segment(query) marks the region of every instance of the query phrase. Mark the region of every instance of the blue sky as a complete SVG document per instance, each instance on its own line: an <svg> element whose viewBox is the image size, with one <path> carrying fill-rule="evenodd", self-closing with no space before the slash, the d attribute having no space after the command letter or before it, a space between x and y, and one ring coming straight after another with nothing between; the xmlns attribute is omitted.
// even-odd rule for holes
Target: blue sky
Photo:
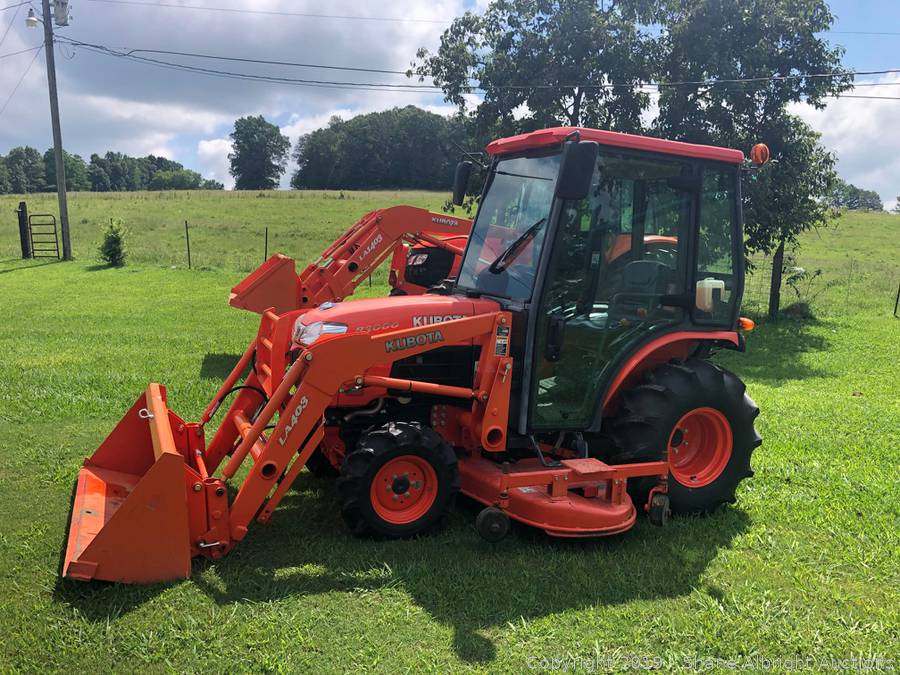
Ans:
<svg viewBox="0 0 900 675"><path fill-rule="evenodd" d="M443 113L450 110L439 95L386 93L291 87L202 77L61 47L57 52L64 143L68 150L84 155L113 149L134 154L160 153L227 183L228 134L236 116L261 113L278 124L292 139L325 123L332 114L345 116L412 103ZM435 47L446 20L469 8L481 8L488 0L396 0L391 3L363 3L358 0L333 0L327 4L296 0L167 0L172 3L330 14L412 17L425 21L413 23L321 19L194 11L72 0L72 23L61 34L87 42L127 48L160 47L177 50L396 69L405 69L419 46ZM800 104L793 108L823 134L823 142L839 155L839 171L850 181L878 191L889 205L900 191L900 135L891 133L900 118L900 101L841 99L820 112ZM36 59L0 121L0 151L26 143L43 149L51 145L43 56ZM900 0L832 0L836 31L900 31ZM845 65L860 70L900 68L900 37L832 33L828 40L846 47ZM0 12L0 39L11 19L15 18L0 55L40 44L40 31L24 28L25 8ZM30 53L0 60L0 107L32 59ZM900 74L858 80L883 86L862 88L856 93L900 97ZM291 71L290 76L352 80L358 74L317 71ZM357 81L408 82L400 75L358 75ZM266 67L212 64L217 67L258 72ZM14 0L0 0L1 7Z"/></svg>

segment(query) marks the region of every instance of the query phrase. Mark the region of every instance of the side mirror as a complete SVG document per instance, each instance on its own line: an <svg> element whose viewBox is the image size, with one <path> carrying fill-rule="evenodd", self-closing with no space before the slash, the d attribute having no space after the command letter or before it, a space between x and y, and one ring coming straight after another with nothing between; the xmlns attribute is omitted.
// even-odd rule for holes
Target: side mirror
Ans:
<svg viewBox="0 0 900 675"><path fill-rule="evenodd" d="M592 178L599 151L598 142L568 142L564 145L558 178L555 190L555 196L560 199L577 201L586 198L589 193Z"/></svg>
<svg viewBox="0 0 900 675"><path fill-rule="evenodd" d="M452 202L454 205L461 206L463 203L468 185L473 165L471 161L462 161L457 164L454 178Z"/></svg>

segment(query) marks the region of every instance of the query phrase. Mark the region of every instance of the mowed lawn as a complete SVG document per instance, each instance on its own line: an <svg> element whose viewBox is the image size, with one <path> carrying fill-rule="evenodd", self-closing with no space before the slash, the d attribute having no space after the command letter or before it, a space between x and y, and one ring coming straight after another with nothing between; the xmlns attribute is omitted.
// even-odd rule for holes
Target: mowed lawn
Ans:
<svg viewBox="0 0 900 675"><path fill-rule="evenodd" d="M273 249L310 261L335 235L369 209L403 201L438 209L445 195L424 193L279 194L271 196L195 193L188 195L74 195L71 203L76 263L17 262L12 198L0 198L0 574L0 671L424 671L472 670L514 672L577 665L603 670L658 664L663 673L731 658L758 671L775 659L801 657L806 668L848 665L851 657L878 659L884 670L900 668L900 323L891 316L900 273L900 216L850 214L836 227L807 235L798 260L834 283L814 301L815 320L766 322L749 335L747 354L724 354L719 359L742 376L763 412L757 422L765 443L754 456L755 477L742 484L736 504L707 517L680 517L660 531L641 518L632 532L602 540L559 541L519 526L499 545L486 544L473 530L476 507L461 503L445 531L416 541L374 542L351 538L342 523L331 483L304 472L268 526L258 526L221 562L195 561L191 579L147 588L61 581L58 572L75 478L82 459L93 451L150 380L168 384L171 408L195 419L256 330L256 316L227 307L228 289L262 258L262 227L269 223ZM133 231L134 262L121 270L98 267L93 251L100 220L122 216ZM193 249L200 270L186 270L180 248L184 218L206 228ZM363 294L384 293L378 282Z"/></svg>

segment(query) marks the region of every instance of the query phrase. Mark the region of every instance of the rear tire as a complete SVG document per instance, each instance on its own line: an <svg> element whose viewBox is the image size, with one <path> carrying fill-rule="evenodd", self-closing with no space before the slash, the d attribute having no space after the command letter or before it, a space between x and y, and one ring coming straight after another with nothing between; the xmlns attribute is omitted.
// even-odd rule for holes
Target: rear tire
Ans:
<svg viewBox="0 0 900 675"><path fill-rule="evenodd" d="M459 490L460 482L455 453L439 434L429 427L413 422L391 422L362 436L356 450L345 457L337 484L342 516L353 534L393 538L416 536L434 529L444 521Z"/></svg>
<svg viewBox="0 0 900 675"><path fill-rule="evenodd" d="M619 414L608 422L614 448L607 457L608 463L617 464L659 461L669 458L668 496L674 513L711 512L724 502L734 503L736 489L741 480L754 475L750 465L751 453L763 442L753 424L760 410L746 392L744 383L732 373L716 365L700 359L693 358L683 362L673 361L650 372L644 382L622 394ZM639 510L646 504L650 491L657 482L654 476L628 479L628 490Z"/></svg>

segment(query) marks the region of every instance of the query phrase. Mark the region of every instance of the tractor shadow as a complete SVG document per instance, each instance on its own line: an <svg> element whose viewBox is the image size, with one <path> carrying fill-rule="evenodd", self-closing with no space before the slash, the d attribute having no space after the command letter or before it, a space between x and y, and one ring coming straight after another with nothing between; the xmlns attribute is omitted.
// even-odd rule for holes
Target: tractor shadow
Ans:
<svg viewBox="0 0 900 675"><path fill-rule="evenodd" d="M700 577L718 553L749 527L749 517L740 510L729 506L708 517L677 517L662 531L641 518L631 532L607 538L579 540L555 540L534 529L515 525L508 537L497 545L481 541L472 524L480 506L461 498L446 527L436 534L414 540L376 541L352 538L341 520L332 482L303 472L267 526L254 525L248 538L222 560L195 559L191 579L175 583L192 585L221 605L261 602L338 592L357 593L392 587L402 588L436 621L453 628L455 653L465 662L487 664L496 658L496 646L484 632L518 621L536 619L567 610L620 604L638 600L666 599L687 595L700 585ZM173 587L173 583L133 586L95 582L87 583L58 579L53 594L55 601L73 607L90 622L106 622L121 617Z"/></svg>
<svg viewBox="0 0 900 675"><path fill-rule="evenodd" d="M230 374L232 370L241 358L241 354L215 353L208 353L204 355L200 370L199 377L203 379L223 380Z"/></svg>
<svg viewBox="0 0 900 675"><path fill-rule="evenodd" d="M831 329L830 322L810 319L783 318L775 322L765 322L747 336L747 349L745 353L737 354L722 352L716 361L736 372L745 380L759 380L775 385L789 381L813 377L826 377L832 374L814 364L815 359L801 357L827 352L831 345L822 332Z"/></svg>
<svg viewBox="0 0 900 675"><path fill-rule="evenodd" d="M700 585L699 579L711 561L750 525L748 516L731 506L711 516L676 518L664 531L655 528L643 517L630 532L609 538L578 540L558 540L525 526L514 526L508 538L496 545L482 541L472 526L480 506L462 498L445 529L431 536L409 541L374 541L351 538L340 518L331 483L303 473L296 483L297 489L286 497L268 526L258 528L224 560L195 564L193 582L221 605L246 601L268 602L292 596L339 592L373 591L393 585L402 588L439 623L453 627L455 652L464 662L489 663L496 657L496 646L483 632L524 619L529 620L568 610L687 595Z"/></svg>

